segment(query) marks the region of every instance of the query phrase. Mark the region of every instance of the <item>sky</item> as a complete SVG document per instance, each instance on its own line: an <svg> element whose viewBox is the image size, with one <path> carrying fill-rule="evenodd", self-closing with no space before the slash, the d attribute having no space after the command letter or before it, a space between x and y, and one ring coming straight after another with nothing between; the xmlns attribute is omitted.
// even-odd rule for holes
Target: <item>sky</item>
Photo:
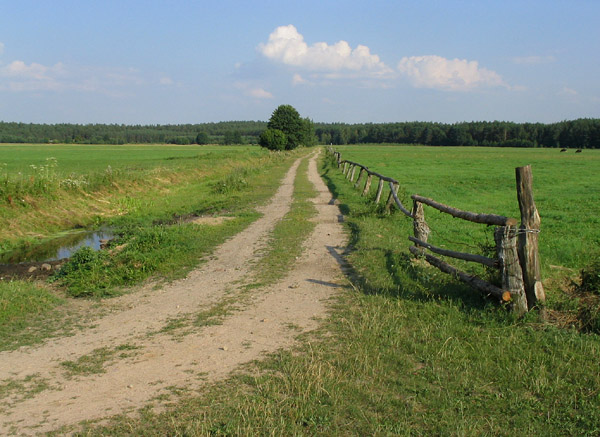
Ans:
<svg viewBox="0 0 600 437"><path fill-rule="evenodd" d="M240 120L267 120L278 105L289 104L314 122L374 123L412 121L454 122L492 120L548 123L579 118L600 118L600 0L445 0L294 1L174 0L0 0L0 121L34 123L182 124Z"/></svg>

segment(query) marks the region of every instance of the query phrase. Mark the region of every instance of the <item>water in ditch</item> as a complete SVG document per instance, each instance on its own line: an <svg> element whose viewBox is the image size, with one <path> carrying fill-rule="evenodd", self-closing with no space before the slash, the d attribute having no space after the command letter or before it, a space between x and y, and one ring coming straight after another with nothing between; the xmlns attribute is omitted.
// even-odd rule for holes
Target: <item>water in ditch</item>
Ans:
<svg viewBox="0 0 600 437"><path fill-rule="evenodd" d="M0 254L0 264L13 264L37 262L47 262L60 260L71 257L72 254L82 247L86 246L90 247L94 250L99 250L102 243L115 237L114 233L109 229L102 229L93 231L85 230L73 232L48 240L36 245L26 246L21 247L12 251Z"/></svg>

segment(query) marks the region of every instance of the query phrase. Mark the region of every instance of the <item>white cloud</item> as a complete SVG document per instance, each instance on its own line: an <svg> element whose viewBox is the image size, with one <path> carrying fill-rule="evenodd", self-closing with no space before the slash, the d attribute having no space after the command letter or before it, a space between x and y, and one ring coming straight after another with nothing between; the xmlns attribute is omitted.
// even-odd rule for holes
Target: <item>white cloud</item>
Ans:
<svg viewBox="0 0 600 437"><path fill-rule="evenodd" d="M70 90L88 92L95 92L115 96L120 96L131 93L133 88L156 83L156 79L145 78L138 70L131 68L97 67L81 66L67 66L59 62L52 66L48 66L37 63L27 64L20 60L16 60L5 66L0 66L0 90L17 92L36 91L61 91ZM165 85L169 84L170 78L162 76L158 83Z"/></svg>
<svg viewBox="0 0 600 437"><path fill-rule="evenodd" d="M353 50L347 42L342 40L332 45L322 42L318 42L310 46L305 42L303 37L293 25L279 26L270 34L268 43L258 45L258 49L266 58L291 66L303 68L312 71L338 72L343 71L363 72L373 75L382 75L392 71L380 60L379 56L372 54L367 46L359 45Z"/></svg>
<svg viewBox="0 0 600 437"><path fill-rule="evenodd" d="M35 63L27 65L24 61L16 60L5 66L0 68L0 89L9 89L13 91L57 90L64 88L64 84L61 83L60 79L66 72L63 63L58 63L50 67Z"/></svg>
<svg viewBox="0 0 600 437"><path fill-rule="evenodd" d="M234 88L241 90L245 96L252 97L258 99L271 99L274 97L272 93L268 91L261 87L255 86L249 83L245 82L238 82L234 83Z"/></svg>
<svg viewBox="0 0 600 437"><path fill-rule="evenodd" d="M273 94L267 91L262 88L253 88L246 91L246 94L252 97L260 99L269 99L273 98Z"/></svg>
<svg viewBox="0 0 600 437"><path fill-rule="evenodd" d="M477 61L470 61L458 59L451 60L435 55L403 57L398 64L398 70L409 79L414 86L420 88L431 88L455 91L465 91L480 87L497 86L509 87L503 80L500 75L493 71L480 67Z"/></svg>
<svg viewBox="0 0 600 437"><path fill-rule="evenodd" d="M302 75L296 73L296 74L293 75L292 80L292 85L297 85L306 84L309 82L305 79L301 76Z"/></svg>
<svg viewBox="0 0 600 437"><path fill-rule="evenodd" d="M525 65L534 65L551 63L556 61L556 58L553 56L528 56L524 57L515 57L511 60L516 64Z"/></svg>
<svg viewBox="0 0 600 437"><path fill-rule="evenodd" d="M573 97L578 95L578 93L577 91L573 89L568 87L564 87L558 94L564 96Z"/></svg>
<svg viewBox="0 0 600 437"><path fill-rule="evenodd" d="M174 83L174 81L169 77L168 77L164 76L166 77L161 77L159 80L159 84L167 86L175 84Z"/></svg>

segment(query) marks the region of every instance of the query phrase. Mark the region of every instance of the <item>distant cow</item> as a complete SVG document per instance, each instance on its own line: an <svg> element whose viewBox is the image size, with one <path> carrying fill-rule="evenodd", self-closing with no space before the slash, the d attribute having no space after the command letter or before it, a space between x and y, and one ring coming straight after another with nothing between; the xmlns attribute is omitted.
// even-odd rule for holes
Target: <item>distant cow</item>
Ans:
<svg viewBox="0 0 600 437"><path fill-rule="evenodd" d="M563 148L559 151L561 152L565 152L568 150L565 148Z"/></svg>
<svg viewBox="0 0 600 437"><path fill-rule="evenodd" d="M582 149L577 149L575 153L581 153L582 151Z"/></svg>

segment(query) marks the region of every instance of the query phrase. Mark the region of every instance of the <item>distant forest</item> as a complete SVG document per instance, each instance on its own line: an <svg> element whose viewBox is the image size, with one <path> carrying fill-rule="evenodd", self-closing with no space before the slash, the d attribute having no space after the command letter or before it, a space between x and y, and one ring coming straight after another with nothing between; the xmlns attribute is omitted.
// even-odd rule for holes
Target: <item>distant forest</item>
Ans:
<svg viewBox="0 0 600 437"><path fill-rule="evenodd" d="M320 144L351 144L384 143L420 144L436 146L478 146L590 148L600 149L600 119L579 119L549 124L536 123L488 122L469 122L450 124L427 122L373 123L357 124L333 123L314 123L316 137ZM11 122L0 122L0 143L51 143L106 144L153 143L183 144L256 144L261 132L266 129L268 123L260 121L230 121L214 123L167 125L72 124L31 124Z"/></svg>

